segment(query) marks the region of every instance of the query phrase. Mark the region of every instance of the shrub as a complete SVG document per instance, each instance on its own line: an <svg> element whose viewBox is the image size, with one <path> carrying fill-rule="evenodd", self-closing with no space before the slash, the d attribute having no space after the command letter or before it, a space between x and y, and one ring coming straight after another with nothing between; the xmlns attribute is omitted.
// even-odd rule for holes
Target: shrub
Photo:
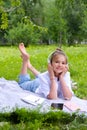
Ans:
<svg viewBox="0 0 87 130"><path fill-rule="evenodd" d="M36 32L34 26L31 24L18 23L17 27L13 27L13 28L9 30L5 36L6 40L7 38L8 43L11 43L13 45L18 44L16 43L24 42L27 47L28 43L37 43L39 41L40 33Z"/></svg>

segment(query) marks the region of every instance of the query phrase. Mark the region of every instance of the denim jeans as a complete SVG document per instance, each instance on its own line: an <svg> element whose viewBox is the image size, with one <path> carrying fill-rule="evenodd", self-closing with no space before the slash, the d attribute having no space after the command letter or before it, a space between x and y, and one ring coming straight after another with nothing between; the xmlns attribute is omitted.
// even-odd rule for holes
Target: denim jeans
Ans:
<svg viewBox="0 0 87 130"><path fill-rule="evenodd" d="M37 76L35 79L31 80L30 76L27 74L25 75L19 75L19 82L18 82L21 88L23 88L25 90L32 91L30 92L35 92L36 90L39 86L40 85L39 78Z"/></svg>

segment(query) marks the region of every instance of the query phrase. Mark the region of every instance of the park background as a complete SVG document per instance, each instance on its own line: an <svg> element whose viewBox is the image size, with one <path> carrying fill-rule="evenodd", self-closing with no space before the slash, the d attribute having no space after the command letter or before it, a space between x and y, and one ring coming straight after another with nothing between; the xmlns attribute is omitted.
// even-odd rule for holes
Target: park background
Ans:
<svg viewBox="0 0 87 130"><path fill-rule="evenodd" d="M28 53L30 54L30 58L32 63L38 70L42 72L46 70L47 68L47 61L48 55L58 47L62 48L66 53L68 55L70 74L71 72L71 77L72 81L77 83L75 88L73 90L76 96L80 98L87 99L87 63L87 44L86 46L87 40L87 1L85 0L9 0L3 1L5 0L0 0L0 77L4 77L8 80L14 80L18 81L18 74L19 76L21 66L21 62L20 53L18 49L18 44L23 41L25 45ZM33 117L30 121L30 118L28 119L27 115L24 117L23 112L28 113L22 110L23 111L16 111L13 115L9 115L11 118L7 119L8 115L6 115L3 119L3 115L1 113L0 121L11 121L12 118L14 122L15 122L15 129L21 129L23 128L19 127L23 125L26 130L31 128L33 130L37 130L41 128L50 129L54 129L56 130L61 128L62 129L83 129L87 128L86 123L86 119L82 116L78 118L78 116L74 115L73 118L69 115L65 114L66 115L61 114L61 112L57 114L53 113L52 113L45 118L43 119L47 122L46 126L42 125L43 121L40 122L37 118L37 114L39 117L39 113L37 112L33 114ZM7 126L7 130L11 128L11 126L13 130L13 124L12 126L7 123L5 127L3 124L3 126L5 130ZM20 122L17 127L15 120L15 116L18 116ZM32 74L31 73L31 77L34 78ZM32 118L32 111L31 114L29 113ZM20 115L23 116L21 120ZM64 120L68 119L67 122ZM29 124L26 123L32 122ZM58 120L57 116L59 116ZM56 119L56 121L52 121ZM35 123L34 127L33 123ZM48 118L48 120L45 119ZM69 119L72 118L72 120ZM27 127L29 126L30 128Z"/></svg>

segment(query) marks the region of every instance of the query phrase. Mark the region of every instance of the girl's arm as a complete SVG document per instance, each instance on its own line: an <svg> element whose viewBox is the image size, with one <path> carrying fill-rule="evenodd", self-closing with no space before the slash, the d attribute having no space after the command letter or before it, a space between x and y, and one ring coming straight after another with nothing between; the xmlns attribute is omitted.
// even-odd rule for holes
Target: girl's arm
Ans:
<svg viewBox="0 0 87 130"><path fill-rule="evenodd" d="M63 72L61 73L59 77L60 83L62 89L63 95L65 98L66 99L71 99L72 95L72 93L69 88L69 87L66 82L64 78L64 76L68 69L66 65L65 68ZM70 78L69 76L67 80L71 80L70 79ZM70 81L68 81L68 82L69 82Z"/></svg>
<svg viewBox="0 0 87 130"><path fill-rule="evenodd" d="M64 79L65 78L61 76L59 80L60 80L61 87L62 89L63 95L65 98L66 99L71 99L72 95L72 93L66 83Z"/></svg>
<svg viewBox="0 0 87 130"><path fill-rule="evenodd" d="M51 64L49 62L48 66L48 70L50 79L50 91L47 97L49 99L57 99L57 87L55 78L53 70Z"/></svg>

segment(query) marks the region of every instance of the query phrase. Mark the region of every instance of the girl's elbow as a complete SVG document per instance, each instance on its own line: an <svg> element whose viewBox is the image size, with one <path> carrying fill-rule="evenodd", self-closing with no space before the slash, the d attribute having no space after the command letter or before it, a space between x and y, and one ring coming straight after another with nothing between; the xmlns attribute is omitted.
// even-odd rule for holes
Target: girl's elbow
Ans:
<svg viewBox="0 0 87 130"><path fill-rule="evenodd" d="M66 101L67 100L71 100L72 96L72 93L71 93L67 96L65 96Z"/></svg>
<svg viewBox="0 0 87 130"><path fill-rule="evenodd" d="M57 99L57 97L49 94L48 96L47 94L47 99L53 100L51 99Z"/></svg>

